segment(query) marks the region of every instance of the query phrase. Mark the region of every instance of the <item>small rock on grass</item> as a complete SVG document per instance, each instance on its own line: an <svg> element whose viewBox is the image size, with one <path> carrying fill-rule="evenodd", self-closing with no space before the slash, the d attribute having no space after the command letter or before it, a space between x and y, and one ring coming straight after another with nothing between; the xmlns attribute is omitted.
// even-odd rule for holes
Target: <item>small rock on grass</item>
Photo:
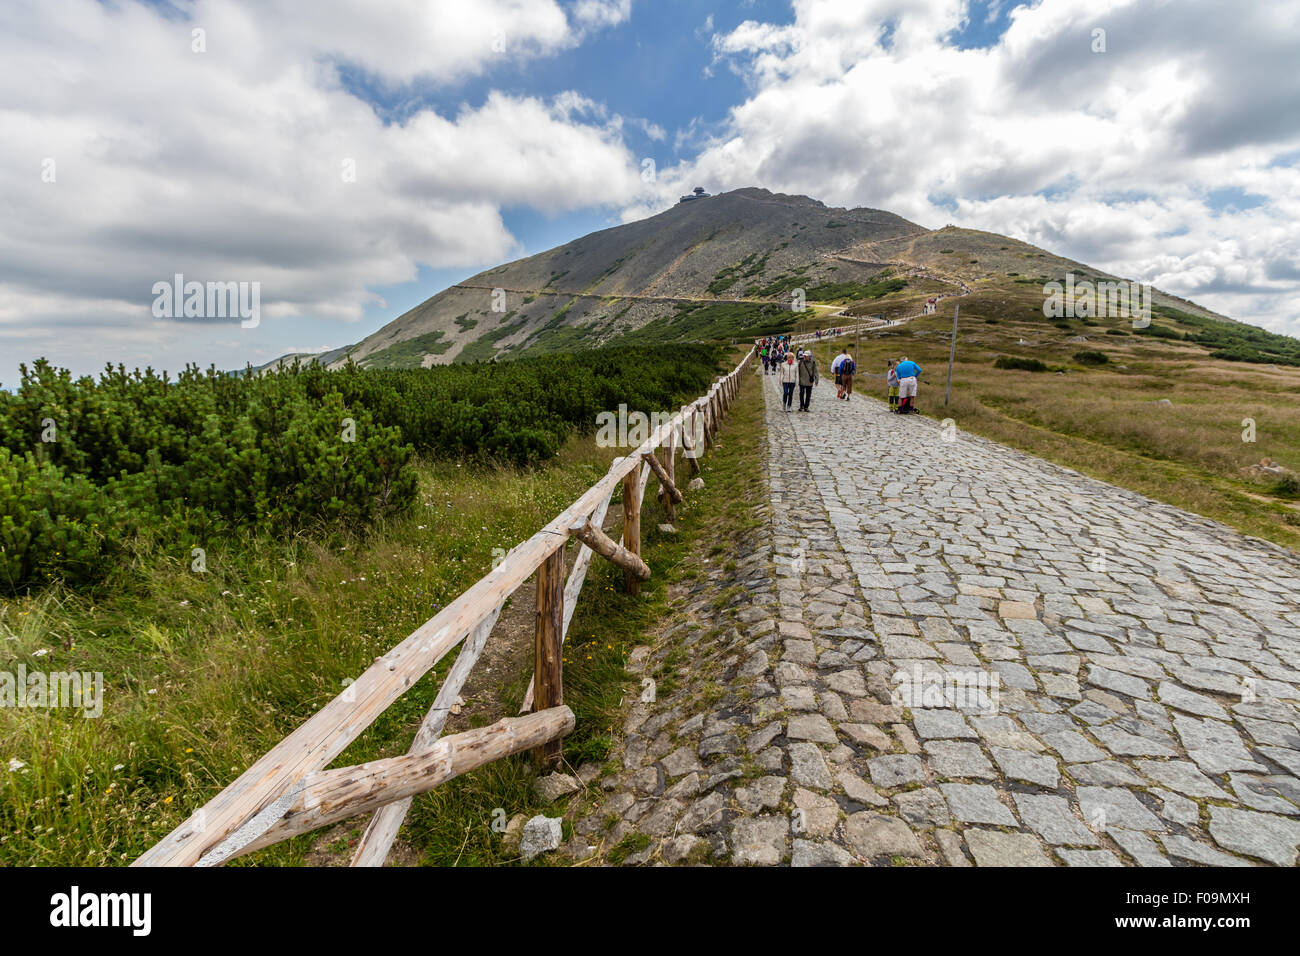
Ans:
<svg viewBox="0 0 1300 956"><path fill-rule="evenodd" d="M575 777L560 773L554 773L535 779L533 786L534 792L541 801L548 804L562 797L577 791L581 785Z"/></svg>
<svg viewBox="0 0 1300 956"><path fill-rule="evenodd" d="M523 825L520 850L524 860L529 860L544 852L552 851L560 847L562 836L562 822L560 818L551 818L540 814L530 819Z"/></svg>

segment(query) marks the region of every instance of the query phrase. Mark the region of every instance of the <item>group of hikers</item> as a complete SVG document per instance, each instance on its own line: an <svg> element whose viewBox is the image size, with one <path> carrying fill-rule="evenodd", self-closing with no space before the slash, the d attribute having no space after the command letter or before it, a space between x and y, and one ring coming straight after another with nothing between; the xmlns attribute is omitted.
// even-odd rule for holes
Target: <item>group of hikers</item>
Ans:
<svg viewBox="0 0 1300 956"><path fill-rule="evenodd" d="M905 356L897 363L890 361L886 377L887 377L890 411L901 414L916 412L915 403L918 380L923 371L919 365Z"/></svg>
<svg viewBox="0 0 1300 956"><path fill-rule="evenodd" d="M795 387L799 386L799 412L809 412L812 392L819 379L817 363L811 349L798 348L791 343L788 335L759 339L754 345L763 362L764 374L776 374L782 387L782 403L786 411L792 411ZM899 414L914 413L918 379L923 372L919 365L905 356L897 362L890 360L886 374L890 411ZM846 347L831 361L831 369L837 389L837 400L849 401L852 394L856 363Z"/></svg>
<svg viewBox="0 0 1300 956"><path fill-rule="evenodd" d="M816 361L810 349L797 349L792 346L787 336L779 336L772 339L762 339L755 344L763 361L765 374L776 374L781 385L783 406L787 412L792 410L795 386L799 385L799 411L809 412L812 392L819 379Z"/></svg>

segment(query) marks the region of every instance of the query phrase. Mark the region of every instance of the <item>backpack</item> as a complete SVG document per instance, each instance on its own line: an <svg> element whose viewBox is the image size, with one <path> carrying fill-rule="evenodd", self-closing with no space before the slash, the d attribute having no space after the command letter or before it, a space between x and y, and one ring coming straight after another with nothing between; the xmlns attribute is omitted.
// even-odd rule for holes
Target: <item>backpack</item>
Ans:
<svg viewBox="0 0 1300 956"><path fill-rule="evenodd" d="M852 358L846 356L840 366L839 369L840 374L853 374L856 370L856 365Z"/></svg>

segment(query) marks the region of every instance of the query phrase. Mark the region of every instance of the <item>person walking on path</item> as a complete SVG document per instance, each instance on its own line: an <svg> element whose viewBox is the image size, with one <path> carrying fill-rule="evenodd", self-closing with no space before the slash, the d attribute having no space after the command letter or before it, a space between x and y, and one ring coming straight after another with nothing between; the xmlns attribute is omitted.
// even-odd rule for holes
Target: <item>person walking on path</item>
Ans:
<svg viewBox="0 0 1300 956"><path fill-rule="evenodd" d="M789 413L792 408L795 387L799 380L799 368L796 362L796 357L793 352L789 352L786 357L786 361L780 365L778 372L780 383L782 387L782 398L784 410Z"/></svg>
<svg viewBox="0 0 1300 956"><path fill-rule="evenodd" d="M896 361L890 360L887 371L888 399L891 412L896 412L899 400L899 381L896 369Z"/></svg>
<svg viewBox="0 0 1300 956"><path fill-rule="evenodd" d="M846 349L841 362L839 370L842 387L842 398L847 401L850 397L852 392L853 377L856 370L856 365L854 359L848 354Z"/></svg>
<svg viewBox="0 0 1300 956"><path fill-rule="evenodd" d="M800 388L800 411L809 412L812 392L819 379L817 365L812 350L805 350L800 353L798 364L798 381Z"/></svg>
<svg viewBox="0 0 1300 956"><path fill-rule="evenodd" d="M922 371L921 366L904 356L899 363L895 370L899 380L899 393L900 399L899 414L907 414L915 411L915 397L917 393L917 383Z"/></svg>
<svg viewBox="0 0 1300 956"><path fill-rule="evenodd" d="M834 380L837 387L837 399L842 398L844 393L840 368L847 355L847 348L844 348L840 354L835 357L831 364L831 370L834 376Z"/></svg>

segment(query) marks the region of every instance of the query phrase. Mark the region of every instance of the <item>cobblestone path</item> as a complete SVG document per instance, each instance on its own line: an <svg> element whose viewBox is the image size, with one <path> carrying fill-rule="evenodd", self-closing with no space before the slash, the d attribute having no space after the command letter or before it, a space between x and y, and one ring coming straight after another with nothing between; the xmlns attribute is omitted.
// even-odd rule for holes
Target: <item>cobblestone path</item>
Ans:
<svg viewBox="0 0 1300 956"><path fill-rule="evenodd" d="M908 862L955 865L1295 865L1300 844L1300 556L1204 519L918 416L892 416L884 403L861 395L840 403L827 383L816 389L812 413L783 412L774 378L764 381L771 497L770 553L743 557L744 600L694 635L700 676L719 688L712 696L686 687L672 702L635 706L623 773L610 779L617 840L635 831L652 839L630 862L708 859L739 864L847 865ZM711 611L704 593L685 608L702 629ZM670 652L671 638L651 649L646 665Z"/></svg>

